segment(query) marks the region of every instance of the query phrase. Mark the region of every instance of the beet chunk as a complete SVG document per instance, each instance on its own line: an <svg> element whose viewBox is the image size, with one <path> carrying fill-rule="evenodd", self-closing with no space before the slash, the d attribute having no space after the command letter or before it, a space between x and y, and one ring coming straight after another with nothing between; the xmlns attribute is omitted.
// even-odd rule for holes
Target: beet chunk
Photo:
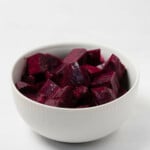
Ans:
<svg viewBox="0 0 150 150"><path fill-rule="evenodd" d="M70 85L73 86L85 85L89 85L90 79L88 73L84 70L82 70L77 62L76 63L68 64L64 70L63 69L64 73L63 76L61 83L62 86Z"/></svg>
<svg viewBox="0 0 150 150"><path fill-rule="evenodd" d="M87 64L89 64L95 66L96 66L102 63L101 60L101 50L99 49L93 49L95 50L91 50L87 51Z"/></svg>
<svg viewBox="0 0 150 150"><path fill-rule="evenodd" d="M121 62L120 60L116 55L112 54L106 63L103 69L105 72L115 71L119 79L122 78L122 77L124 74L126 70L124 66Z"/></svg>
<svg viewBox="0 0 150 150"><path fill-rule="evenodd" d="M75 107L76 103L76 101L73 97L73 87L69 86L66 86L62 88L58 88L55 93L51 96L49 98L45 103L47 105L62 107Z"/></svg>
<svg viewBox="0 0 150 150"><path fill-rule="evenodd" d="M104 73L99 76L95 78L94 79L92 83L91 82L92 87L106 86L107 87L112 89L116 95L117 97L119 88L119 82L117 76L115 72L107 72L109 73Z"/></svg>
<svg viewBox="0 0 150 150"><path fill-rule="evenodd" d="M43 85L39 91L38 93L41 99L41 97L43 97L47 98L51 96L51 95L55 93L55 92L59 87L59 86L49 79L47 79L47 80Z"/></svg>
<svg viewBox="0 0 150 150"><path fill-rule="evenodd" d="M59 85L61 85L61 82L63 77L65 73L65 71L67 68L68 64L63 64L65 63L62 64L53 71L54 73L53 77L52 78L53 81Z"/></svg>
<svg viewBox="0 0 150 150"><path fill-rule="evenodd" d="M92 78L100 74L101 73L101 69L91 65L85 64L87 65L82 65L81 67L82 69L87 71L90 77Z"/></svg>
<svg viewBox="0 0 150 150"><path fill-rule="evenodd" d="M85 56L87 52L86 49L82 48L75 48L77 49L72 49L72 50L63 60L63 62L69 64L77 62L81 65L81 64L85 64L86 63L86 59L87 59Z"/></svg>
<svg viewBox="0 0 150 150"><path fill-rule="evenodd" d="M48 54L43 54L40 53L33 55L27 58L27 69L29 74L32 75L45 72L47 70L51 70L55 68L61 64L61 60L58 58L52 55Z"/></svg>
<svg viewBox="0 0 150 150"><path fill-rule="evenodd" d="M16 84L17 89L23 93L29 92L33 93L31 92L36 92L37 90L37 86L35 85L30 84L22 81L18 81Z"/></svg>
<svg viewBox="0 0 150 150"><path fill-rule="evenodd" d="M116 98L115 94L110 88L104 87L99 87L97 88L93 88L91 89L93 97L92 101L93 99L93 104L96 105L100 105L111 101Z"/></svg>
<svg viewBox="0 0 150 150"><path fill-rule="evenodd" d="M79 87L75 87L74 92L73 90L74 98L77 99L77 107L80 107L81 105L81 107L86 105L86 106L91 104L90 100L91 98L91 96L89 90L86 86L77 86Z"/></svg>
<svg viewBox="0 0 150 150"><path fill-rule="evenodd" d="M48 70L51 71L52 71L57 67L62 64L62 60L59 58L53 55L49 54L45 54L46 60L47 58Z"/></svg>

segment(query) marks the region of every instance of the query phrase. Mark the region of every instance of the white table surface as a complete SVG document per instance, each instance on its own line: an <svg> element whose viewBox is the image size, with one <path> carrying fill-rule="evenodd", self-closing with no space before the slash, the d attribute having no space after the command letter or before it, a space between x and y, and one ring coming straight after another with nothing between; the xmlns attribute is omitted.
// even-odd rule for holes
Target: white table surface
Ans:
<svg viewBox="0 0 150 150"><path fill-rule="evenodd" d="M150 150L150 81L150 1L148 0L97 0L21 0L0 0L0 73L0 98L0 150L8 150L12 149L17 150L28 150L32 149L39 150L90 150L110 150ZM10 85L10 72L15 59L28 50L40 46L63 41L83 41L100 43L100 44L119 49L129 56L138 64L141 75L139 87L139 95L136 103L134 112L126 123L116 132L110 136L95 142L80 144L66 144L53 141L43 138L32 132L17 113L13 100Z"/></svg>

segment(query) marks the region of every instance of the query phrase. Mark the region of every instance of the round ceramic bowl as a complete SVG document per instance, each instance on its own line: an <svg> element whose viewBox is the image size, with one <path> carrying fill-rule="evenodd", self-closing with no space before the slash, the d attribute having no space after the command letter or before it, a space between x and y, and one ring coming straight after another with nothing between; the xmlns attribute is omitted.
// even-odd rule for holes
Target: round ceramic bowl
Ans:
<svg viewBox="0 0 150 150"><path fill-rule="evenodd" d="M43 136L57 141L75 143L92 141L103 137L113 132L119 128L122 124L130 115L131 111L134 106L134 102L137 91L139 75L136 68L127 57L126 57L119 52L109 48L98 45L87 44L77 43L72 43L70 44L60 44L52 45L34 50L32 50L25 54L17 60L13 67L12 74L12 89L14 97L15 102L19 113L26 123L36 132ZM105 58L107 58L113 53L117 55L126 67L128 71L130 86L130 90L122 96L108 103L101 105L93 107L85 108L60 108L46 105L38 103L28 98L23 95L16 89L15 84L21 77L22 70L25 64L25 60L24 58L33 54L40 52L45 53L49 53L54 54L59 56L67 54L72 48L78 48L80 47L88 49L101 48L101 51Z"/></svg>

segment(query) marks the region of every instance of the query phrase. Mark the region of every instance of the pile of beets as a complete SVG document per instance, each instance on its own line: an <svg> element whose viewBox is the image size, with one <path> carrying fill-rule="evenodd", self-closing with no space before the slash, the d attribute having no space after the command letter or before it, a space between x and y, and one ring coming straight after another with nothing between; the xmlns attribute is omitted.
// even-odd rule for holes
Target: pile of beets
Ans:
<svg viewBox="0 0 150 150"><path fill-rule="evenodd" d="M60 58L51 54L46 54L38 53L26 58L26 64L21 77L21 80L16 83L16 87L22 94L31 99L37 102L51 106L73 108L78 108L89 107L103 104L111 101L127 92L129 88L129 83L126 69L117 56L113 54L105 61L102 55L100 49L88 50L81 48L75 48L64 58Z"/></svg>

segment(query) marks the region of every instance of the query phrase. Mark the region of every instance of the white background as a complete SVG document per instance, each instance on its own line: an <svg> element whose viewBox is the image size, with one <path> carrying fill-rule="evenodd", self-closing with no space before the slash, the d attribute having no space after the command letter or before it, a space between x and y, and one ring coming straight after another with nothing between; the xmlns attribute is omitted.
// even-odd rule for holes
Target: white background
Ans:
<svg viewBox="0 0 150 150"><path fill-rule="evenodd" d="M107 150L109 149L114 150L150 150L150 98L149 94L150 92L150 39L150 0L68 0L0 0L0 79L0 150L8 150L12 149L17 150L28 150L32 149L39 150L89 150L100 150L98 149ZM78 144L67 144L55 142L41 137L31 131L18 114L14 106L10 85L10 77L12 65L19 56L30 49L49 44L63 41L75 41L94 42L118 49L127 55L131 57L138 66L141 73L141 76L139 88L139 94L134 112L126 123L115 133L110 136L92 143Z"/></svg>

